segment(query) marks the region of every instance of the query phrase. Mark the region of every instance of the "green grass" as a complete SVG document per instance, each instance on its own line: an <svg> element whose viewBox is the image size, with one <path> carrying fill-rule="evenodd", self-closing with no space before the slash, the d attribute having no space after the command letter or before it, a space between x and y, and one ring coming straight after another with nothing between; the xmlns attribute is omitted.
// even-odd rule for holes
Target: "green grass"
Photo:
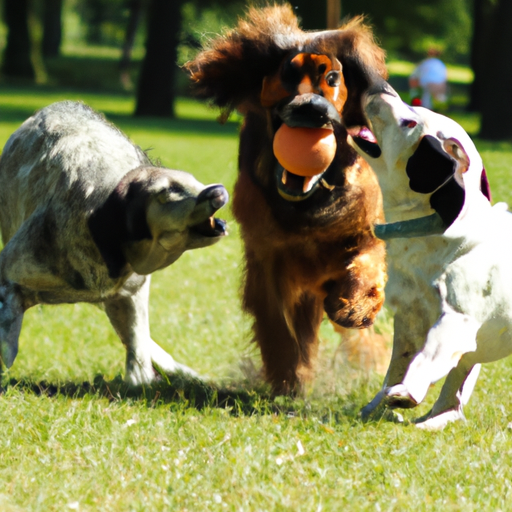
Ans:
<svg viewBox="0 0 512 512"><path fill-rule="evenodd" d="M358 411L380 387L381 376L367 375L349 366L338 352L338 339L327 322L322 327L318 379L301 400L271 399L253 374L259 360L250 341L250 320L240 312L241 246L237 227L228 209L221 215L229 220L230 237L213 247L187 253L176 263L153 277L150 315L152 334L174 356L209 378L210 385L175 379L151 389L129 390L122 383L124 350L101 310L85 304L33 308L26 313L17 360L7 377L9 391L0 398L0 511L216 511L465 510L511 510L512 439L509 424L512 420L512 364L508 359L485 367L466 412L469 422L451 425L438 434L419 431L408 420L427 411L439 390L438 384L418 411L405 411L405 425L379 420L364 424L358 419ZM203 183L222 182L231 190L236 176L237 124L217 125L215 112L187 99L178 103L179 120L144 120L132 118L133 102L128 96L2 87L0 91L0 145L32 111L60 98L82 99L103 112L164 165L193 172ZM512 145L479 142L496 200L511 201ZM460 113L456 119L477 134L478 118Z"/></svg>
<svg viewBox="0 0 512 512"><path fill-rule="evenodd" d="M467 67L450 64L447 65L448 79L451 82L465 84L470 84L473 79L473 73L471 69ZM394 60L387 63L389 74L395 77L399 76L402 77L409 77L417 64L407 61Z"/></svg>

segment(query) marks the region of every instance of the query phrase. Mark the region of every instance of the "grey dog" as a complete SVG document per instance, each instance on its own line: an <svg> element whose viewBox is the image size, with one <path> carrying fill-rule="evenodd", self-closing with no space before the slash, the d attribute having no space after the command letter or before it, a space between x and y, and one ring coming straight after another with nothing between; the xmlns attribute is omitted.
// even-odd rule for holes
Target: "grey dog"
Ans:
<svg viewBox="0 0 512 512"><path fill-rule="evenodd" d="M4 248L0 254L0 363L7 367L12 366L18 351L18 341L24 312L34 305L84 302L97 303L103 306L114 328L127 350L125 381L136 386L155 380L155 366L167 373L180 371L194 375L194 371L177 362L150 338L148 311L150 274L173 263L184 251L212 245L226 234L225 222L213 217L214 213L228 201L228 194L222 185L204 186L188 173L154 166L143 151L100 115L82 103L65 101L46 107L27 120L9 139L0 160L0 224Z"/></svg>

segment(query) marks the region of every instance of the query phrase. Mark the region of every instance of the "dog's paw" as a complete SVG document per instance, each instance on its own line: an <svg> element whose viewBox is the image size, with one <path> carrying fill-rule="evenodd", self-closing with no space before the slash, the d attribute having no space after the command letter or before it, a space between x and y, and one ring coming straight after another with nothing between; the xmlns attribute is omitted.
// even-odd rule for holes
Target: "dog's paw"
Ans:
<svg viewBox="0 0 512 512"><path fill-rule="evenodd" d="M459 408L449 410L435 415L431 413L427 415L414 421L416 427L421 429L428 430L442 430L449 423L457 421L465 421L465 417L463 411L461 407L457 407Z"/></svg>
<svg viewBox="0 0 512 512"><path fill-rule="evenodd" d="M362 408L360 413L360 417L363 422L373 422L384 421L396 423L403 423L404 419L402 415L396 411L389 409L383 401L377 407L369 409L368 405Z"/></svg>
<svg viewBox="0 0 512 512"><path fill-rule="evenodd" d="M385 402L389 408L415 408L418 404L411 395L407 389L403 384L398 384L386 389L385 394Z"/></svg>
<svg viewBox="0 0 512 512"><path fill-rule="evenodd" d="M384 390L380 390L372 400L365 406L361 409L360 416L363 421L369 421L370 417L374 415L381 404L384 396Z"/></svg>
<svg viewBox="0 0 512 512"><path fill-rule="evenodd" d="M188 377L200 379L199 374L194 370L183 364L176 362L173 357L155 342L151 339L149 342L149 348L152 365L156 368L158 373L169 375L180 373Z"/></svg>
<svg viewBox="0 0 512 512"><path fill-rule="evenodd" d="M174 368L170 369L167 367L165 370L154 363L155 371L160 375L164 374L169 375L181 374L186 377L195 379L204 380L196 371L185 365L174 361Z"/></svg>
<svg viewBox="0 0 512 512"><path fill-rule="evenodd" d="M383 420L398 423L403 423L404 420L402 415L388 408L388 407L384 400L386 390L380 390L370 403L361 409L360 416L363 421L374 421Z"/></svg>
<svg viewBox="0 0 512 512"><path fill-rule="evenodd" d="M137 386L150 385L158 379L158 373L154 371L152 366L147 367L139 364L129 364L126 368L125 376L124 380L127 385L137 387Z"/></svg>

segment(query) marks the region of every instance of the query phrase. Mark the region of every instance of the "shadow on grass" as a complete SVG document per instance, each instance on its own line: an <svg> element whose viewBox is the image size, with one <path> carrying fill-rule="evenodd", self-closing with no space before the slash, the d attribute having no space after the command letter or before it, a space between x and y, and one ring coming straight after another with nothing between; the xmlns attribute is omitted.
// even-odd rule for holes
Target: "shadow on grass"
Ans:
<svg viewBox="0 0 512 512"><path fill-rule="evenodd" d="M120 376L108 382L102 375L97 375L92 382L73 382L55 383L43 381L36 382L29 379L8 379L4 387L5 392L11 388L23 393L32 393L39 396L54 397L62 396L77 399L92 397L106 398L112 402L121 401L137 401L144 402L149 407L165 404L173 404L182 408L194 408L198 410L209 408L220 408L225 409L235 416L262 414L270 414L281 411L268 392L261 389L245 389L242 384L229 387L220 387L181 375L166 376L160 381L148 386L139 386L135 387L127 385Z"/></svg>
<svg viewBox="0 0 512 512"><path fill-rule="evenodd" d="M360 423L359 412L361 405L357 397L351 394L342 398L333 396L331 400L323 398L319 401L280 396L274 398L267 387L262 386L255 388L245 382L221 387L182 375L173 375L151 385L135 387L127 385L120 375L108 382L102 375L97 375L92 382L73 382L55 383L43 381L36 382L27 378L19 379L9 378L4 384L4 392L13 389L21 393L30 393L51 398L63 397L76 399L95 398L105 398L112 402L138 401L149 407L158 407L168 405L174 410L195 409L199 411L207 409L225 409L233 416L280 415L288 417L317 418L322 423L334 424L344 422Z"/></svg>

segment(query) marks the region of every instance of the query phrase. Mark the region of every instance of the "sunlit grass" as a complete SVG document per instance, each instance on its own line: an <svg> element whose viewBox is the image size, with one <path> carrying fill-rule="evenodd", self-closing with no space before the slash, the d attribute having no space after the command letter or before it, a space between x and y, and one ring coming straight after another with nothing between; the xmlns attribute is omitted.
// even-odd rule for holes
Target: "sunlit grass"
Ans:
<svg viewBox="0 0 512 512"><path fill-rule="evenodd" d="M337 352L338 339L327 322L321 327L322 345L317 383L300 399L271 399L257 381L247 381L239 363L248 358L257 366L259 358L250 344L250 321L240 311L241 246L238 229L228 208L220 214L229 221L230 236L211 248L189 252L169 268L154 274L150 310L152 335L176 358L204 374L216 388L175 380L154 389L133 393L121 384L125 352L101 309L85 304L32 308L26 315L20 342L20 353L8 377L8 391L0 400L0 510L5 512L36 511L216 511L465 510L509 510L511 501L512 443L509 426L512 419L512 366L507 359L485 367L466 411L468 422L451 425L441 433L420 432L408 420L427 411L440 388L437 384L418 411L405 411L405 426L380 420L364 424L358 418L358 411L380 387L381 375L367 376L350 367ZM216 112L188 99L178 102L179 120L134 119L132 98L65 91L0 89L0 145L32 111L60 98L81 99L101 110L164 165L189 171L205 183L222 182L231 190L237 173L237 123L215 124ZM477 141L489 173L495 199L511 201L512 145ZM478 118L459 113L457 119L477 134Z"/></svg>

